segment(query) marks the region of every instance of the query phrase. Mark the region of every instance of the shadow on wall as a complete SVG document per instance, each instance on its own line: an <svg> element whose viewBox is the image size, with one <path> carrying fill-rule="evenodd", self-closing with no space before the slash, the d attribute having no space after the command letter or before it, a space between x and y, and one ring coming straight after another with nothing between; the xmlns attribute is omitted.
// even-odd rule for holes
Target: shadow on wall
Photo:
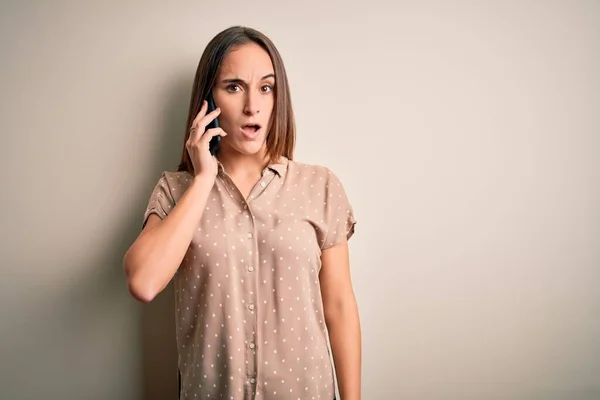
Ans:
<svg viewBox="0 0 600 400"><path fill-rule="evenodd" d="M143 400L155 400L174 399L178 398L177 363L177 353L175 333L175 308L173 281L150 303L142 305L141 327L143 396ZM155 150L156 161L152 165L156 167L149 175L153 181L145 185L152 190L163 170L175 171L181 156L192 81L187 77L181 77L174 86L170 96L165 102L163 132ZM143 207L139 211L137 225L130 230L139 229L132 236L132 241L139 232L141 219L151 192L140 194Z"/></svg>
<svg viewBox="0 0 600 400"><path fill-rule="evenodd" d="M128 399L160 400L177 398L177 355L175 337L174 291L172 283L149 304L144 304L139 307L122 309L126 299L132 299L127 292L126 280L122 265L123 256L140 232L143 216L152 190L164 170L174 171L180 159L183 143L183 136L189 104L189 97L192 81L187 74L177 74L170 93L164 101L163 122L160 135L152 154L142 156L155 159L150 164L150 171L144 171L143 176L129 176L124 179L134 179L147 189L138 193L130 203L123 205L125 218L122 224L113 228L109 234L111 239L106 248L97 251L100 256L89 261L94 263L93 274L72 288L65 296L63 305L53 307L64 311L64 315L48 311L49 325L63 320L60 333L35 338L36 345L50 355L43 360L53 360L53 364L43 365L45 373L43 384L56 391L62 388L55 383L64 384L65 368L73 368L73 363L78 363L82 368L97 367L103 351L112 351L121 344L124 350L136 354L139 348L132 351L132 342L116 343L94 335L106 328L104 316L110 315L113 331L120 329L119 320L114 320L116 314L123 321L138 320L139 324L133 346L141 345L141 360L128 365L137 365L140 370L132 371L123 370L124 376L120 376L118 371L111 371L107 374L119 384L115 387L103 387L94 375L85 375L76 382L69 382L64 388L72 398L90 398L90 390L96 390L99 398L122 398L124 392ZM139 376L139 381L132 381L131 376ZM106 368L111 368L111 360L106 363ZM16 365L24 370L30 366ZM34 328L25 331L38 332ZM64 249L65 254L73 249ZM73 348L81 349L74 353ZM138 310L140 314L131 314ZM138 384L142 387L130 387ZM120 365L116 368L127 368Z"/></svg>
<svg viewBox="0 0 600 400"><path fill-rule="evenodd" d="M177 399L177 352L175 338L174 292L172 282L152 302L143 306L141 322L142 357L143 399L150 400Z"/></svg>

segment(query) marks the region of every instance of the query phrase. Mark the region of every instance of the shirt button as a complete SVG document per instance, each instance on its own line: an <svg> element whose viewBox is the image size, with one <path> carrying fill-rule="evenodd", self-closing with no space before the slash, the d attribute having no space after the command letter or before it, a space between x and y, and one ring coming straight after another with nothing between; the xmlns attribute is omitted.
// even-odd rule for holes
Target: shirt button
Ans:
<svg viewBox="0 0 600 400"><path fill-rule="evenodd" d="M256 346L255 343L250 343L249 345L250 349L255 349Z"/></svg>
<svg viewBox="0 0 600 400"><path fill-rule="evenodd" d="M255 271L254 270L254 269L251 265L249 268L248 266L248 271L251 272Z"/></svg>
<svg viewBox="0 0 600 400"><path fill-rule="evenodd" d="M246 204L244 204L243 207L244 210L248 208Z"/></svg>
<svg viewBox="0 0 600 400"><path fill-rule="evenodd" d="M256 308L255 307L254 304L251 304L247 307L252 311Z"/></svg>
<svg viewBox="0 0 600 400"><path fill-rule="evenodd" d="M266 186L266 182L262 181L261 180L260 186L264 188Z"/></svg>
<svg viewBox="0 0 600 400"><path fill-rule="evenodd" d="M251 378L250 381L250 383L254 384L256 381L254 378Z"/></svg>
<svg viewBox="0 0 600 400"><path fill-rule="evenodd" d="M247 235L248 238L252 238L253 236L253 234L249 232Z"/></svg>

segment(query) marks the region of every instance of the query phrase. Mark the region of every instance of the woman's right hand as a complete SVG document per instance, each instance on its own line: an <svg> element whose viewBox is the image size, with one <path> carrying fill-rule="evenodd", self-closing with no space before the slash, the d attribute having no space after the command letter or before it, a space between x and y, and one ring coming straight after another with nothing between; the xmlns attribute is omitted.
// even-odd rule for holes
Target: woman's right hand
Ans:
<svg viewBox="0 0 600 400"><path fill-rule="evenodd" d="M213 111L207 114L206 113L208 105L205 100L198 114L191 125L190 134L186 143L186 147L194 169L193 174L195 176L201 175L210 177L212 180L217 176L218 168L216 158L210 153L209 148L210 139L218 135L225 136L228 134L220 128L214 128L205 131L207 125L221 113L218 107Z"/></svg>

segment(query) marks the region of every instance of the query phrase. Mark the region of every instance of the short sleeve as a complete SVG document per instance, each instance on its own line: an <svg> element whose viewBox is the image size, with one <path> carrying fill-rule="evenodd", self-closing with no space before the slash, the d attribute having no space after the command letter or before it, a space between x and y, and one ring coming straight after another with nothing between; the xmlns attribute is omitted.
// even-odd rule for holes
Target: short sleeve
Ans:
<svg viewBox="0 0 600 400"><path fill-rule="evenodd" d="M171 189L165 172L163 173L155 186L150 196L146 210L144 214L142 226L143 228L145 226L150 215L154 214L163 219L167 216L174 206L175 204L173 197L171 193Z"/></svg>
<svg viewBox="0 0 600 400"><path fill-rule="evenodd" d="M322 250L332 247L340 243L345 239L350 239L354 233L356 222L353 208L350 203L342 183L334 173L328 170L325 189L324 214L324 218L325 228L321 235L320 241Z"/></svg>

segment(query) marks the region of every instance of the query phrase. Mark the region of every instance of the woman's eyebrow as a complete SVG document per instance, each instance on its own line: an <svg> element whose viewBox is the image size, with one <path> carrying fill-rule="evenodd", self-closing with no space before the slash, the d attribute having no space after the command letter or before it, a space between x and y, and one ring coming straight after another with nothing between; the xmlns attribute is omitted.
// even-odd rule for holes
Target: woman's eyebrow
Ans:
<svg viewBox="0 0 600 400"><path fill-rule="evenodd" d="M245 84L247 83L243 80L239 78L231 78L229 79L225 79L221 82L226 83L240 83ZM261 81L266 79L269 78L275 78L275 76L273 73L265 75L261 79Z"/></svg>

